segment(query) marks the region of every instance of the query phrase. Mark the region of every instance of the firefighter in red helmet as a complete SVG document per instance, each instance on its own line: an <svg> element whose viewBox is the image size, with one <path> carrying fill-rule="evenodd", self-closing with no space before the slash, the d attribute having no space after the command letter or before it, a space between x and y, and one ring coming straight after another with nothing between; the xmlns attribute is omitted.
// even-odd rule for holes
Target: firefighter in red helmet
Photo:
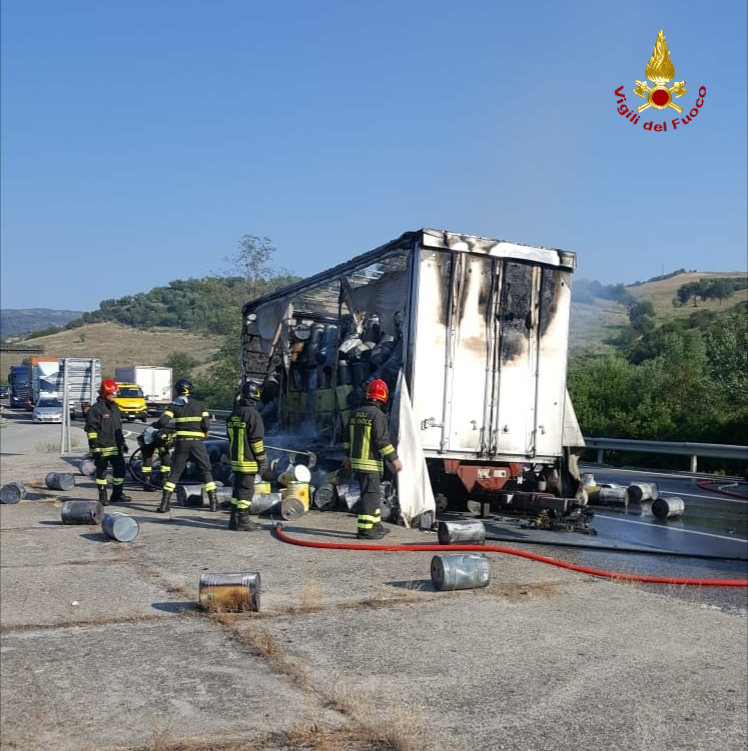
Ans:
<svg viewBox="0 0 748 751"><path fill-rule="evenodd" d="M365 403L351 414L344 439L345 460L344 465L347 470L353 470L361 489L361 510L358 516L357 537L363 539L379 539L389 532L381 523L380 486L385 459L394 472L401 472L402 464L390 439L387 418L384 411L389 396L387 384L382 379L375 379L366 388Z"/></svg>
<svg viewBox="0 0 748 751"><path fill-rule="evenodd" d="M101 382L98 399L86 413L85 430L89 445L89 449L96 467L96 482L100 502L106 506L109 502L107 495L107 468L111 464L112 471L112 502L123 502L132 501L131 497L123 494L123 489L126 466L124 455L129 451L123 435L120 409L114 400L119 392L118 385L114 380L106 379Z"/></svg>

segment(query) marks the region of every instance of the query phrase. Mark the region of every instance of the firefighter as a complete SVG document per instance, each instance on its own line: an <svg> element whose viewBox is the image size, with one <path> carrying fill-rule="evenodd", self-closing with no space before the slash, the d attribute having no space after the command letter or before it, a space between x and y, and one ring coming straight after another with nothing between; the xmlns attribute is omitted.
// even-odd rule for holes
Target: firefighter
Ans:
<svg viewBox="0 0 748 751"><path fill-rule="evenodd" d="M96 483L98 490L98 499L105 507L109 502L107 495L107 470L110 463L112 470L112 502L130 502L132 497L122 494L126 467L124 456L129 451L123 434L120 409L114 400L120 391L115 380L107 379L101 382L97 401L88 410L86 414L85 429L91 454L96 467Z"/></svg>
<svg viewBox="0 0 748 751"><path fill-rule="evenodd" d="M365 403L351 414L344 440L345 459L344 466L347 471L354 471L361 490L361 510L358 516L357 537L364 539L380 539L390 531L382 525L380 503L381 495L380 484L383 472L383 464L386 459L393 472L402 471L402 464L389 437L388 421L384 410L388 400L388 386L382 379L375 379L366 388Z"/></svg>
<svg viewBox="0 0 748 751"><path fill-rule="evenodd" d="M229 530L252 531L259 527L248 518L254 494L255 474L263 472L266 468L267 460L263 442L264 436L264 427L263 420L256 406L262 395L260 388L254 381L248 381L243 384L239 397L227 422L227 432L229 444L230 465L234 475L230 515L228 526Z"/></svg>
<svg viewBox="0 0 748 751"><path fill-rule="evenodd" d="M192 383L186 379L179 379L174 386L176 397L153 426L159 429L173 429L175 442L170 474L164 483L161 501L156 513L165 513L169 510L171 498L188 459L192 458L199 469L210 506L210 511L214 512L218 510L218 501L215 483L213 479L211 463L204 445L204 439L208 437L210 421L208 412L204 408L201 402L191 397Z"/></svg>
<svg viewBox="0 0 748 751"><path fill-rule="evenodd" d="M151 424L142 434L138 435L137 440L140 446L143 459L141 470L145 492L155 492L156 488L153 482L153 458L157 455L160 461L160 471L161 485L170 473L170 453L174 440L173 431L160 430Z"/></svg>

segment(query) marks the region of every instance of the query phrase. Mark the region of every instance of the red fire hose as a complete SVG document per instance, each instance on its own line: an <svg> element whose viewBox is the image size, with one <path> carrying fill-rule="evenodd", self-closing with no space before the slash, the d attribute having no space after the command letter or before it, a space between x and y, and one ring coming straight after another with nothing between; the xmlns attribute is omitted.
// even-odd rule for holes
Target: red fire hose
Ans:
<svg viewBox="0 0 748 751"><path fill-rule="evenodd" d="M678 585L734 587L748 587L748 580L731 580L663 577L629 574L601 570L569 563L525 551L500 546L467 544L448 545L420 544L391 545L385 544L325 542L302 540L291 537L284 532L281 524L277 524L274 529L276 535L281 541L299 546L326 549L356 550L385 552L491 552L509 554L595 576L619 580Z"/></svg>
<svg viewBox="0 0 748 751"><path fill-rule="evenodd" d="M704 480L701 480L696 483L699 488L716 493L740 499L748 500L748 495L730 490L724 487L713 487L716 485L724 484L724 482L721 483L715 480L708 479ZM736 486L741 484L737 482L732 484Z"/></svg>

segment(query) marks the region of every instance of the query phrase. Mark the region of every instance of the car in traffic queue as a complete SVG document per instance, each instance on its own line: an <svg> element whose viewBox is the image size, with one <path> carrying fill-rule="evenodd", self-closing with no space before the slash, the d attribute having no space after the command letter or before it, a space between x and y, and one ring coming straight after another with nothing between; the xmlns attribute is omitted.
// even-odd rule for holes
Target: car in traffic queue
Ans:
<svg viewBox="0 0 748 751"><path fill-rule="evenodd" d="M143 390L137 384L123 383L118 383L118 393L114 400L119 407L123 419L130 422L136 419L146 422L148 416L147 411L147 407Z"/></svg>
<svg viewBox="0 0 748 751"><path fill-rule="evenodd" d="M61 423L63 419L63 405L61 400L57 397L43 396L38 399L32 410L32 423Z"/></svg>

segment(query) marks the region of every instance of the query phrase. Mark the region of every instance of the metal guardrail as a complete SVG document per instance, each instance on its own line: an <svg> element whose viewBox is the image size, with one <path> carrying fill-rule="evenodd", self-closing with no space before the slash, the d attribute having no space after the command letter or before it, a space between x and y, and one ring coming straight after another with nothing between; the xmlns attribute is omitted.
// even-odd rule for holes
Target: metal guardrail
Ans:
<svg viewBox="0 0 748 751"><path fill-rule="evenodd" d="M587 449L597 449L597 463L603 464L604 451L627 451L645 453L680 455L690 456L690 470L692 474L697 472L698 457L744 460L748 465L748 446L715 444L706 444L687 442L676 442L637 440L605 438L590 438L584 437Z"/></svg>
<svg viewBox="0 0 748 751"><path fill-rule="evenodd" d="M698 458L718 458L736 460L744 460L748 466L748 446L720 444L707 444L688 442L677 442L619 439L599 437L584 437L586 448L597 450L597 464L604 464L604 451L626 451L644 453L679 455L690 456L690 473L697 473ZM214 419L227 417L232 413L227 410L213 410L211 414Z"/></svg>

